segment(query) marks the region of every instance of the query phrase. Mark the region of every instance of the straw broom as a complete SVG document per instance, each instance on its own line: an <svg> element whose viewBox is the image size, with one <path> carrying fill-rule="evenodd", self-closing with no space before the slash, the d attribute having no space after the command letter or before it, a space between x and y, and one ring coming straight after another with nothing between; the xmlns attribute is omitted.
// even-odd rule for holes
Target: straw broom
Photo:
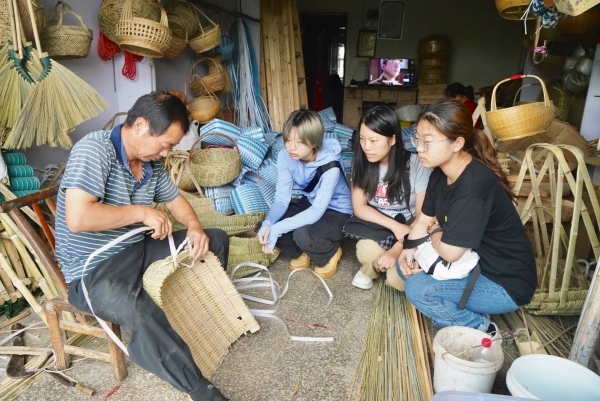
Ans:
<svg viewBox="0 0 600 401"><path fill-rule="evenodd" d="M23 51L21 43L21 37L17 31L19 24L19 17L14 14L14 5L12 1L7 1L12 36L13 50L6 53L9 61L0 68L0 98L5 100L3 106L0 110L0 125L6 129L12 127L19 116L22 104L29 95L33 87L33 81L25 70L24 66ZM15 54L18 47L18 55Z"/></svg>
<svg viewBox="0 0 600 401"><path fill-rule="evenodd" d="M38 145L46 144L68 148L72 145L72 140L66 135L81 123L96 116L109 106L97 91L76 75L61 65L50 59L47 53L43 53L41 49L37 27L33 26L33 31L39 59L45 69L40 76L36 85L24 104L18 119L12 130L8 135L4 145L5 148L27 148L34 144ZM36 24L31 1L27 1L32 23Z"/></svg>

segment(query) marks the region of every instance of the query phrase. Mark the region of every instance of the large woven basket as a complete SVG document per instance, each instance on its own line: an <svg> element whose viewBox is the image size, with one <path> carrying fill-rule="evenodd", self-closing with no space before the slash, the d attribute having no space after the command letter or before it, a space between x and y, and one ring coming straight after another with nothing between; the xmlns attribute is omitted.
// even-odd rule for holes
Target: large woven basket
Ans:
<svg viewBox="0 0 600 401"><path fill-rule="evenodd" d="M192 260L187 250L177 256L177 263L170 257L164 260L158 261L149 266L143 277L143 286L152 299L163 309L172 327L188 345L196 364L204 376L210 379L227 354L232 343L236 341L242 334L259 331L259 325L229 279L215 255L209 252L196 262Z"/></svg>
<svg viewBox="0 0 600 401"><path fill-rule="evenodd" d="M555 111L554 105L550 99L544 82L538 77L534 75L515 75L507 79L500 81L493 89L491 100L490 111L485 113L488 125L494 137L502 141L523 138L529 136L535 135L547 129L553 119ZM496 92L499 86L505 82L528 77L534 78L539 81L544 95L544 102L536 102L519 105L502 109L497 109Z"/></svg>
<svg viewBox="0 0 600 401"><path fill-rule="evenodd" d="M172 31L172 37L171 41L170 46L163 50L164 56L171 59L175 59L179 57L184 51L187 45L188 39L188 34L184 25L180 17L176 14L167 13L169 25Z"/></svg>
<svg viewBox="0 0 600 401"><path fill-rule="evenodd" d="M117 43L116 32L116 25L121 17L124 4L123 0L103 0L100 5L98 16L98 20L101 32L111 41ZM148 19L154 21L159 21L161 16L161 11L159 7L152 2L146 1L135 1L132 5L132 15L139 18Z"/></svg>
<svg viewBox="0 0 600 401"><path fill-rule="evenodd" d="M65 59L84 58L88 56L93 36L93 31L87 27L80 15L68 4L60 0L46 20L46 24L41 36L41 43L43 48L52 58L59 59ZM63 25L63 19L66 13L73 15L79 21L79 25ZM60 13L58 9L61 5Z"/></svg>
<svg viewBox="0 0 600 401"><path fill-rule="evenodd" d="M495 0L495 4L498 11L501 17L505 19L514 20L519 20L523 17L531 2L530 0ZM537 16L532 12L527 13L527 19L535 19Z"/></svg>
<svg viewBox="0 0 600 401"><path fill-rule="evenodd" d="M235 179L241 170L241 160L239 151L235 142L225 135L222 135L232 143L234 149L228 148L209 148L205 149L197 148L204 136L201 136L190 152L190 161L189 166L192 173L201 187L214 187L224 185L229 183ZM213 133L210 135L221 135L223 134Z"/></svg>
<svg viewBox="0 0 600 401"><path fill-rule="evenodd" d="M168 26L168 19L167 14L163 7L158 2L157 5L160 9L160 22L148 19L133 16L133 0L126 0L122 12L121 17L116 25L116 42L122 49L134 54L146 57L158 58L163 57L165 49L169 47L172 39L172 33Z"/></svg>
<svg viewBox="0 0 600 401"><path fill-rule="evenodd" d="M186 191L198 190L201 188L196 188L197 181L195 184L191 171L188 166L190 162L190 155L189 151L170 151L165 160L165 166L172 180L179 189Z"/></svg>
<svg viewBox="0 0 600 401"><path fill-rule="evenodd" d="M220 27L198 8L193 6L210 24L203 28L202 23L198 23L200 32L197 36L191 37L189 40L189 45L195 52L200 53L205 52L214 48L220 44L221 32Z"/></svg>
<svg viewBox="0 0 600 401"><path fill-rule="evenodd" d="M211 57L205 57L195 62L192 66L190 74L188 76L188 81L191 89L196 97L208 95L211 92L215 92L223 89L225 85L225 77L226 73L221 64ZM202 77L194 72L195 67L202 62L208 62L209 67L209 71L207 75Z"/></svg>
<svg viewBox="0 0 600 401"><path fill-rule="evenodd" d="M232 270L241 263L246 262L253 262L267 267L280 255L280 250L276 247L273 254L266 254L262 252L262 245L258 242L256 231L251 231L235 236L229 237L229 249L227 269L228 275L231 275ZM257 268L249 266L242 266L236 272L233 278L243 277L261 270Z"/></svg>
<svg viewBox="0 0 600 401"><path fill-rule="evenodd" d="M198 18L194 9L192 5L188 1L180 0L175 0L166 5L168 13L176 15L180 18L183 27L187 33L191 37L195 37L199 31L199 25Z"/></svg>

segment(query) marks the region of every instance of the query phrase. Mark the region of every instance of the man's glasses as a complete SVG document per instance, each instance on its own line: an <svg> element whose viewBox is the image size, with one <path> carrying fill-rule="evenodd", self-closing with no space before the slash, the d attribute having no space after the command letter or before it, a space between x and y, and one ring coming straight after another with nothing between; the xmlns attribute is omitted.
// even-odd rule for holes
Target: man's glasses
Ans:
<svg viewBox="0 0 600 401"><path fill-rule="evenodd" d="M442 140L432 141L428 141L420 139L415 136L411 136L410 138L413 146L418 149L420 146L424 153L428 151L428 146L432 144L442 142L448 140L448 138L440 139Z"/></svg>

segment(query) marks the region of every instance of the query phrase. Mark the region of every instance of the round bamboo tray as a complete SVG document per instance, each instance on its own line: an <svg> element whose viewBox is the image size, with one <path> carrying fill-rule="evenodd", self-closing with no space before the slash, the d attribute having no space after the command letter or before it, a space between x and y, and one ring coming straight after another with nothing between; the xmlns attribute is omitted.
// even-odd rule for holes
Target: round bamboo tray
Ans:
<svg viewBox="0 0 600 401"><path fill-rule="evenodd" d="M495 4L498 11L501 17L505 19L512 20L521 20L529 6L530 2L529 0L495 0ZM534 19L538 16L531 12L527 14L527 19Z"/></svg>

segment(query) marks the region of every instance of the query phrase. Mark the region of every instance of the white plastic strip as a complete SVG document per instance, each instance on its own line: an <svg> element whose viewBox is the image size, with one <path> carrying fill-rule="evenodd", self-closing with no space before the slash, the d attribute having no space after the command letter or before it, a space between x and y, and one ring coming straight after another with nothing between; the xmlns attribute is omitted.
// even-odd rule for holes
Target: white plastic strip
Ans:
<svg viewBox="0 0 600 401"><path fill-rule="evenodd" d="M240 294L242 298L255 302L269 305L273 305L285 295L289 288L290 278L298 271L304 270L309 271L319 278L329 295L329 300L325 308L327 308L331 305L333 298L332 292L323 279L311 270L305 269L297 269L292 271L288 276L285 287L278 297L276 287L280 286L272 277L270 272L265 266L251 262L243 262L234 267L230 275L231 280ZM334 337L313 337L293 336L290 334L286 324L280 317L276 316L276 309L265 310L261 309L249 309L254 316L274 319L282 323L285 331L289 339L293 341L314 342L330 342L334 341ZM269 277L260 277L261 272L251 277L233 279L234 276L238 269L245 266L256 268L267 273ZM240 290L249 289L252 288L271 288L272 300L256 297L241 293Z"/></svg>

